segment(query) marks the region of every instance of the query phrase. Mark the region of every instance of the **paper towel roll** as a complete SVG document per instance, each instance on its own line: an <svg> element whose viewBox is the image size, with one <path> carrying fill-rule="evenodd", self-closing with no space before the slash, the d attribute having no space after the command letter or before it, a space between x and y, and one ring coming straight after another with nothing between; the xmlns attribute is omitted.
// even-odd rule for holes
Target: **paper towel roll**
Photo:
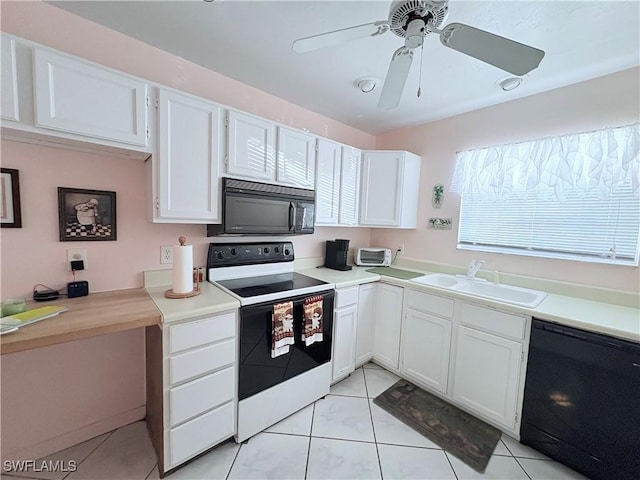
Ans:
<svg viewBox="0 0 640 480"><path fill-rule="evenodd" d="M175 245L173 248L173 293L180 294L189 293L193 291L193 253L191 245L184 245L183 238L181 236L180 241L181 245Z"/></svg>

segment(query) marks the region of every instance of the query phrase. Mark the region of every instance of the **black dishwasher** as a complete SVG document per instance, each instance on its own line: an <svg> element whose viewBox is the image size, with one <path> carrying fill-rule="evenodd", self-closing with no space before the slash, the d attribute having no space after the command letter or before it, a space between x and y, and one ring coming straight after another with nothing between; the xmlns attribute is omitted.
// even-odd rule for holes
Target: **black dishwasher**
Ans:
<svg viewBox="0 0 640 480"><path fill-rule="evenodd" d="M594 479L640 479L640 344L535 319L533 319L525 386L521 432L521 442L532 447L549 456Z"/></svg>

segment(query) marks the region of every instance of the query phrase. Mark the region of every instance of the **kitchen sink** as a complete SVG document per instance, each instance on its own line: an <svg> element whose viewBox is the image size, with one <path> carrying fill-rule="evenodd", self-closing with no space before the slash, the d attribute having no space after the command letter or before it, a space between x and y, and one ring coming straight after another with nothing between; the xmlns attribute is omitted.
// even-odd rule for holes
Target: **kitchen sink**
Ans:
<svg viewBox="0 0 640 480"><path fill-rule="evenodd" d="M452 275L436 273L434 273L415 278L410 280L413 282L433 286L444 288L450 288L455 286L460 283L460 279Z"/></svg>
<svg viewBox="0 0 640 480"><path fill-rule="evenodd" d="M533 308L540 304L547 294L545 292L507 285L490 283L483 279L469 279L464 277L438 273L434 273L412 279L411 281L415 283L437 287L480 297L517 305Z"/></svg>

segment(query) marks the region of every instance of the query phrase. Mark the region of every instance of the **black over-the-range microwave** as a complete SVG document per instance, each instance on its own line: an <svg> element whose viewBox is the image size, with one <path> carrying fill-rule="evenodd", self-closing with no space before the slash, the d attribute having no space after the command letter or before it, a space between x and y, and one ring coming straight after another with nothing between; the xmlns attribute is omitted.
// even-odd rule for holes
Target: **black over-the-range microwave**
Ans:
<svg viewBox="0 0 640 480"><path fill-rule="evenodd" d="M224 177L222 181L222 224L208 224L207 229L207 236L230 235L291 235L314 234L315 206L315 191L235 179Z"/></svg>

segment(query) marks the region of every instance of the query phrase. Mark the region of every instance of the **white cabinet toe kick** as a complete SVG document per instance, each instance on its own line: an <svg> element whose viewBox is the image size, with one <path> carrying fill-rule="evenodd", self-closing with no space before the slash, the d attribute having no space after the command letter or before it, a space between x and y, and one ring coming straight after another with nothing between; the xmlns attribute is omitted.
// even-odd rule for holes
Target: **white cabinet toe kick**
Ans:
<svg viewBox="0 0 640 480"><path fill-rule="evenodd" d="M328 362L313 369L245 399L240 401L238 405L238 420L236 442L240 443L317 400L328 394L332 375L331 362Z"/></svg>

